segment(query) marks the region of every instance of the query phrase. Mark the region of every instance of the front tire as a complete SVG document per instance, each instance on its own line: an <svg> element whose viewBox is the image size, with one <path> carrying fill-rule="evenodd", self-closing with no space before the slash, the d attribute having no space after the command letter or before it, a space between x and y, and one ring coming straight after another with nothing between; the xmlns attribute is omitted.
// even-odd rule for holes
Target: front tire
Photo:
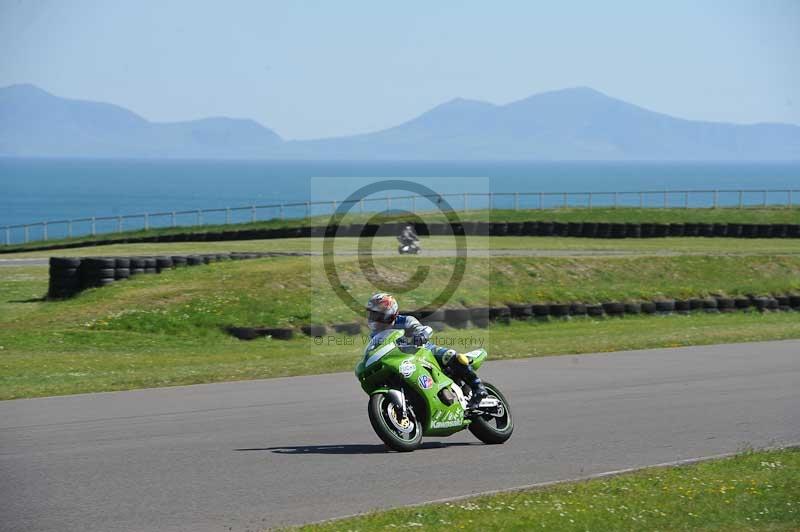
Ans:
<svg viewBox="0 0 800 532"><path fill-rule="evenodd" d="M484 414L473 419L468 427L471 433L484 443L489 444L501 444L508 440L511 436L514 428L512 415L508 401L498 389L490 383L483 382L489 397L494 397L499 400L501 406L498 415L490 414Z"/></svg>
<svg viewBox="0 0 800 532"><path fill-rule="evenodd" d="M420 446L422 438L422 428L416 416L411 408L407 406L406 417L402 419L402 414L397 407L384 392L371 395L368 407L369 419L374 430L380 438L390 449L400 452L411 452Z"/></svg>

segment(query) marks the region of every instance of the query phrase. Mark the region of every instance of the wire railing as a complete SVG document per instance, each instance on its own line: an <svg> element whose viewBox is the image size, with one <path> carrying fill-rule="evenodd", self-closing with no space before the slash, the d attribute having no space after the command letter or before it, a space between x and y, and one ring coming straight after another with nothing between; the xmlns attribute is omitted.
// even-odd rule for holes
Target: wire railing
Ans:
<svg viewBox="0 0 800 532"><path fill-rule="evenodd" d="M530 209L539 210L563 208L620 208L627 207L650 208L711 208L794 207L796 199L800 198L800 189L716 189L712 190L658 190L603 192L478 192L449 193L432 196L414 195L371 197L352 202L351 210L360 213L397 210L416 212L433 208L445 201L455 210L498 209ZM199 209L66 219L3 226L3 240L5 245L66 238L161 228L250 223L277 219L281 220L333 214L345 202L334 200L285 202L262 205Z"/></svg>

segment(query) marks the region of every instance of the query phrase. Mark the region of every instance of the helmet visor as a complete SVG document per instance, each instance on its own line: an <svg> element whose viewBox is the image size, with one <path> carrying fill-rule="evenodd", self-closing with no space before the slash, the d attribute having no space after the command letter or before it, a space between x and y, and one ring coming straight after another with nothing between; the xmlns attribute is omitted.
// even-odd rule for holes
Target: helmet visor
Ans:
<svg viewBox="0 0 800 532"><path fill-rule="evenodd" d="M388 323L392 323L396 317L393 315L387 315L382 312L371 310L367 310L367 319L369 322Z"/></svg>

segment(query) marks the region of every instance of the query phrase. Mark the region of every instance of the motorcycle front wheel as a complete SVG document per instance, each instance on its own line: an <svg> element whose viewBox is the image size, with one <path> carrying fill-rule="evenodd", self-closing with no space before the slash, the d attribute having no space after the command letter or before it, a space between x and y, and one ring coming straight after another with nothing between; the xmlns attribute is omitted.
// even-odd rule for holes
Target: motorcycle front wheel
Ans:
<svg viewBox="0 0 800 532"><path fill-rule="evenodd" d="M369 419L375 432L388 447L398 452L411 452L420 446L422 438L422 429L412 409L407 407L405 416L403 416L402 410L395 405L385 393L376 393L370 397L368 408Z"/></svg>
<svg viewBox="0 0 800 532"><path fill-rule="evenodd" d="M472 420L468 427L471 433L484 443L489 444L502 444L510 438L514 428L512 416L508 402L501 392L496 387L489 383L483 382L489 397L493 397L499 400L500 405L495 412L483 414Z"/></svg>

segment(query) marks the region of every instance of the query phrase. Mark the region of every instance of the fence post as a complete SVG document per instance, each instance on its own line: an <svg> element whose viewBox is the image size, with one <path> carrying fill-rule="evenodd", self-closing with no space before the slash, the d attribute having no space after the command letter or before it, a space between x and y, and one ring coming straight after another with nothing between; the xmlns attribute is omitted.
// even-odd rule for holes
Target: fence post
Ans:
<svg viewBox="0 0 800 532"><path fill-rule="evenodd" d="M668 194L666 190L665 190L663 194L663 205L665 209L668 208Z"/></svg>
<svg viewBox="0 0 800 532"><path fill-rule="evenodd" d="M519 210L519 194L520 193L516 192L514 194L514 210Z"/></svg>
<svg viewBox="0 0 800 532"><path fill-rule="evenodd" d="M230 211L231 213L230 207L226 207L226 225L229 225L230 223Z"/></svg>
<svg viewBox="0 0 800 532"><path fill-rule="evenodd" d="M122 216L118 216L117 219L117 233L121 233L122 231Z"/></svg>
<svg viewBox="0 0 800 532"><path fill-rule="evenodd" d="M284 205L282 202L279 207L279 218L282 220L284 220Z"/></svg>
<svg viewBox="0 0 800 532"><path fill-rule="evenodd" d="M6 226L5 229L5 243L6 245L10 245L10 227Z"/></svg>
<svg viewBox="0 0 800 532"><path fill-rule="evenodd" d="M593 195L592 191L591 193L590 191L588 194L588 209L592 209Z"/></svg>
<svg viewBox="0 0 800 532"><path fill-rule="evenodd" d="M24 227L24 242L27 243L29 242L29 227L30 226L26 225Z"/></svg>
<svg viewBox="0 0 800 532"><path fill-rule="evenodd" d="M541 210L543 209L543 194L544 193L540 192L538 194L538 209Z"/></svg>
<svg viewBox="0 0 800 532"><path fill-rule="evenodd" d="M616 209L618 208L618 192L615 191L613 194L613 208Z"/></svg>
<svg viewBox="0 0 800 532"><path fill-rule="evenodd" d="M310 217L310 203L311 202L307 201L305 203L305 217L308 218Z"/></svg>
<svg viewBox="0 0 800 532"><path fill-rule="evenodd" d="M256 220L256 209L255 205L252 205L251 208L251 223L254 223Z"/></svg>
<svg viewBox="0 0 800 532"><path fill-rule="evenodd" d="M176 215L175 211L172 211L171 214L171 225L173 228L176 227Z"/></svg>
<svg viewBox="0 0 800 532"><path fill-rule="evenodd" d="M643 208L643 192L640 191L638 194L639 198L639 207L640 209Z"/></svg>
<svg viewBox="0 0 800 532"><path fill-rule="evenodd" d="M362 213L363 215L364 209L364 200L362 197L359 201L360 207L360 213Z"/></svg>
<svg viewBox="0 0 800 532"><path fill-rule="evenodd" d="M689 208L689 191L684 191L684 208L687 209Z"/></svg>
<svg viewBox="0 0 800 532"><path fill-rule="evenodd" d="M764 190L762 192L762 207L766 207L767 205L767 192L768 191Z"/></svg>
<svg viewBox="0 0 800 532"><path fill-rule="evenodd" d="M488 194L488 210L491 212L493 205L493 194L494 193L490 192Z"/></svg>
<svg viewBox="0 0 800 532"><path fill-rule="evenodd" d="M94 236L96 235L96 220L94 216L91 219L91 235Z"/></svg>
<svg viewBox="0 0 800 532"><path fill-rule="evenodd" d="M567 208L568 206L568 194L569 193L565 192L563 194L563 208Z"/></svg>
<svg viewBox="0 0 800 532"><path fill-rule="evenodd" d="M740 190L738 192L738 208L741 209L743 208L743 192L744 191Z"/></svg>
<svg viewBox="0 0 800 532"><path fill-rule="evenodd" d="M332 214L336 212L337 206L337 201L334 200L331 202L332 206Z"/></svg>
<svg viewBox="0 0 800 532"><path fill-rule="evenodd" d="M386 211L391 210L391 198L387 195L385 199L386 199Z"/></svg>
<svg viewBox="0 0 800 532"><path fill-rule="evenodd" d="M718 190L714 190L713 197L713 207L715 210L718 206Z"/></svg>
<svg viewBox="0 0 800 532"><path fill-rule="evenodd" d="M197 216L196 225L202 225L202 211L203 210L199 209L197 211Z"/></svg>
<svg viewBox="0 0 800 532"><path fill-rule="evenodd" d="M72 229L73 225L73 221L69 219L68 224L68 238L72 238L72 233L73 233Z"/></svg>
<svg viewBox="0 0 800 532"><path fill-rule="evenodd" d="M467 196L466 192L464 193L463 194L463 210L466 211L467 209Z"/></svg>
<svg viewBox="0 0 800 532"><path fill-rule="evenodd" d="M788 207L791 208L792 208L793 204L792 191L791 189L787 191L788 193Z"/></svg>
<svg viewBox="0 0 800 532"><path fill-rule="evenodd" d="M412 213L416 213L416 196L414 195L413 194L411 198L412 202ZM363 202L362 204L362 213L363 211Z"/></svg>
<svg viewBox="0 0 800 532"><path fill-rule="evenodd" d="M43 222L43 240L48 240L48 224L47 222Z"/></svg>
<svg viewBox="0 0 800 532"><path fill-rule="evenodd" d="M144 228L145 230L149 230L149 215L148 213L144 213Z"/></svg>

